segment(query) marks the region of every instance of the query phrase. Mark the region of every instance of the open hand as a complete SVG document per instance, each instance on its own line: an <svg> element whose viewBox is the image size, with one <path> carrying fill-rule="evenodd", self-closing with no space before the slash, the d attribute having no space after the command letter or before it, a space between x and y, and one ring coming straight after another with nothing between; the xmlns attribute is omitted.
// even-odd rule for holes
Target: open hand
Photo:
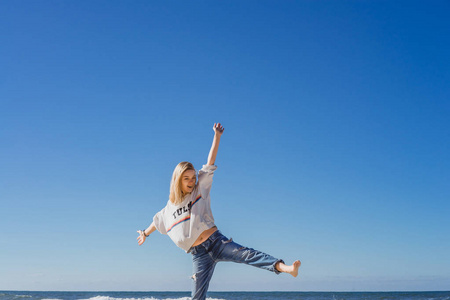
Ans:
<svg viewBox="0 0 450 300"><path fill-rule="evenodd" d="M145 242L146 236L145 236L143 231L141 230L136 231L139 233L139 237L137 238L139 246L143 244Z"/></svg>
<svg viewBox="0 0 450 300"><path fill-rule="evenodd" d="M224 130L224 127L219 123L215 123L213 127L214 132L220 136L220 134L221 136Z"/></svg>

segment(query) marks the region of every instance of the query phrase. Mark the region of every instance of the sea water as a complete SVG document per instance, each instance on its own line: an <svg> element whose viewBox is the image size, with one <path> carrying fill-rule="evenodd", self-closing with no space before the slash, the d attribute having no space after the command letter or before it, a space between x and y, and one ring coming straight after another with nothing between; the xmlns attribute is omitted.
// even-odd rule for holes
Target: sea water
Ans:
<svg viewBox="0 0 450 300"><path fill-rule="evenodd" d="M283 299L292 300L296 299L303 300L389 300L450 300L450 291L446 292L209 292L207 300L281 300ZM0 291L0 300L55 300L59 299L64 300L189 300L190 292L53 292L11 291Z"/></svg>

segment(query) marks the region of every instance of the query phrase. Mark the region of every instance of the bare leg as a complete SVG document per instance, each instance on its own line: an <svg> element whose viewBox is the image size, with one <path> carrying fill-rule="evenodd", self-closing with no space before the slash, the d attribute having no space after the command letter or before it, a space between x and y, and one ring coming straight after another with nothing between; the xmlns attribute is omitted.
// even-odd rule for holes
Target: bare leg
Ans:
<svg viewBox="0 0 450 300"><path fill-rule="evenodd" d="M291 274L293 277L297 277L298 275L298 270L301 264L302 263L298 260L293 263L293 264L288 266L282 262L277 263L275 267L280 272Z"/></svg>

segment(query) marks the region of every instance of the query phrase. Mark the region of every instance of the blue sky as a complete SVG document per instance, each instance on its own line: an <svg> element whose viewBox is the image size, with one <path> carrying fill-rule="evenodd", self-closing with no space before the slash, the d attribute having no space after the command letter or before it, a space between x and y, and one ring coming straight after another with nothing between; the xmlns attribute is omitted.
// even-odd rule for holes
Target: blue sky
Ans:
<svg viewBox="0 0 450 300"><path fill-rule="evenodd" d="M212 191L213 210L218 228L238 242L292 262L299 258L302 262L300 277L296 279L236 264L218 264L210 290L282 290L305 291L400 290L450 290L450 214L449 113L450 28L449 1L133 1L4 1L0 2L0 267L0 290L190 290L191 258L164 236L156 233L139 248L135 231L146 227L168 199L170 175L179 161L190 160L199 169L206 161L213 135L212 124L219 121L226 127L216 163L218 167Z"/></svg>

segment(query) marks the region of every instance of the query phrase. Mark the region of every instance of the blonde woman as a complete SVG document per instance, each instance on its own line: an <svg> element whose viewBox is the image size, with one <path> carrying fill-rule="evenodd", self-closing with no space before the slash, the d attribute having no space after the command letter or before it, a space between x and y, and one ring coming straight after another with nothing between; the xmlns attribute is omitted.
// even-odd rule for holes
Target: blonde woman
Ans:
<svg viewBox="0 0 450 300"><path fill-rule="evenodd" d="M192 277L193 281L192 299L205 299L207 290L217 262L222 261L229 261L246 264L271 271L277 274L284 272L297 278L300 261L296 261L291 265L287 265L281 260L259 251L249 248L240 245L222 235L215 224L211 209L210 192L214 173L217 168L215 162L221 137L224 131L223 125L218 123L213 125L214 137L207 162L198 173L198 181L195 167L190 162L182 162L177 165L173 173L170 189L169 201L165 207L154 216L152 224L146 230L139 230L138 244L142 245L148 236L156 230L163 234L167 234L176 245L192 255L194 273Z"/></svg>

